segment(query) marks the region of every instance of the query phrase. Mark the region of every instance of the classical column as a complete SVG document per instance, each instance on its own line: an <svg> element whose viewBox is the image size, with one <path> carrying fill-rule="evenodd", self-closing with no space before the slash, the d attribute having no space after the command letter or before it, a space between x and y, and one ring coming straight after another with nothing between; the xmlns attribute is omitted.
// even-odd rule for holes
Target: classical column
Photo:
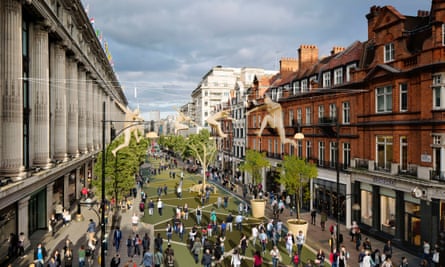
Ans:
<svg viewBox="0 0 445 267"><path fill-rule="evenodd" d="M66 67L67 65L66 71L67 87L68 93L67 91L68 123L67 128L68 142L67 140L68 148L68 153L70 157L76 157L79 155L78 146L78 97L77 93L78 85L78 77L77 64L76 60L72 57L68 57Z"/></svg>
<svg viewBox="0 0 445 267"><path fill-rule="evenodd" d="M80 168L77 168L75 172L75 180L76 178L75 185L75 195L76 199L80 199L81 195L81 187L82 189L81 178L83 176L85 180L86 178L85 173L83 174L80 173ZM84 170L86 169L86 165L85 163L83 164Z"/></svg>
<svg viewBox="0 0 445 267"><path fill-rule="evenodd" d="M48 168L50 164L49 145L50 128L49 121L49 48L47 27L43 23L38 23L31 26L30 29L30 41L29 45L30 53L30 60L31 64L30 69L32 79L29 84L30 88L31 105L32 113L32 120L33 126L30 135L30 140L32 140L33 148L33 165L44 168Z"/></svg>
<svg viewBox="0 0 445 267"><path fill-rule="evenodd" d="M53 149L53 156L55 160L63 161L67 161L67 116L66 81L66 52L64 48L61 44L51 43L50 46L50 79L51 115L52 119L51 120L53 132L51 135L51 141Z"/></svg>
<svg viewBox="0 0 445 267"><path fill-rule="evenodd" d="M29 238L28 225L29 227L29 201L30 197L28 196L27 196L18 201L18 227L17 232L19 233L23 232L26 238L25 239L25 245L24 243L25 250L29 247L30 243Z"/></svg>
<svg viewBox="0 0 445 267"><path fill-rule="evenodd" d="M0 118L0 173L4 175L11 176L18 175L24 170L23 163L23 87L22 70L23 72L22 56L22 2L17 0L2 0L0 3L0 52L0 85L1 89L0 110L1 117Z"/></svg>
<svg viewBox="0 0 445 267"><path fill-rule="evenodd" d="M80 67L78 73L78 108L79 112L78 117L78 132L79 136L78 137L79 151L84 154L88 152L87 144L87 140L86 109L86 72L84 67Z"/></svg>
<svg viewBox="0 0 445 267"><path fill-rule="evenodd" d="M70 173L68 173L64 175L63 198L63 207L69 210L70 205L69 200L69 180L71 179L70 175L72 174ZM73 180L75 178L74 176Z"/></svg>
<svg viewBox="0 0 445 267"><path fill-rule="evenodd" d="M94 102L93 107L94 105L93 122L94 125L93 130L93 149L96 151L100 149L100 134L101 125L102 125L100 121L101 116L100 116L102 104L99 98L99 92L100 88L98 84L94 82L93 87L93 97L94 95L93 102Z"/></svg>
<svg viewBox="0 0 445 267"><path fill-rule="evenodd" d="M93 98L93 86L94 82L92 77L90 76L92 75L87 74L86 95L86 125L87 133L86 139L88 151L92 152L93 150L94 152L93 143L93 115L94 111Z"/></svg>
<svg viewBox="0 0 445 267"><path fill-rule="evenodd" d="M47 212L46 210L47 216L47 220L49 219L54 212L53 200L54 182L47 184L46 189L47 193L46 194L46 202Z"/></svg>

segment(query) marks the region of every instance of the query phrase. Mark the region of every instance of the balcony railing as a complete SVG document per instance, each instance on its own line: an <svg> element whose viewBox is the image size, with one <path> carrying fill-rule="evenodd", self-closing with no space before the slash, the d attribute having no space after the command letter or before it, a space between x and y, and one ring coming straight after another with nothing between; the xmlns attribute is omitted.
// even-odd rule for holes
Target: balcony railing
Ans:
<svg viewBox="0 0 445 267"><path fill-rule="evenodd" d="M267 152L267 157L270 158L279 159L283 159L283 154L279 153L277 153Z"/></svg>
<svg viewBox="0 0 445 267"><path fill-rule="evenodd" d="M445 181L445 171L433 170L431 170L430 173L430 179L432 180L441 181Z"/></svg>
<svg viewBox="0 0 445 267"><path fill-rule="evenodd" d="M374 165L374 169L377 171L387 172L391 172L391 162L385 162L381 163L379 162L375 162Z"/></svg>
<svg viewBox="0 0 445 267"><path fill-rule="evenodd" d="M337 123L337 118L335 117L319 117L318 119L318 123L321 124L333 124Z"/></svg>
<svg viewBox="0 0 445 267"><path fill-rule="evenodd" d="M369 160L365 159L356 159L355 162L355 167L359 169L366 169L366 171L369 167Z"/></svg>
<svg viewBox="0 0 445 267"><path fill-rule="evenodd" d="M408 165L406 169L401 169L400 165L399 168L399 172L398 170L399 175L403 175L417 177L417 165Z"/></svg>
<svg viewBox="0 0 445 267"><path fill-rule="evenodd" d="M335 170L336 168L336 162L332 161L324 161L317 159L316 158L315 162L318 167L327 168L327 169L331 169ZM340 170L344 171L345 170L349 168L349 164L343 163L339 163L340 165Z"/></svg>

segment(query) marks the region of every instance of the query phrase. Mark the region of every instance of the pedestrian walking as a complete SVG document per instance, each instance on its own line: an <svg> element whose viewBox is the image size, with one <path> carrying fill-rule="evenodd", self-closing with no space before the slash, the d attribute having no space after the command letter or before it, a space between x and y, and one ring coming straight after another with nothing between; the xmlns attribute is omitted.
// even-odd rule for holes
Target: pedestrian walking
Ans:
<svg viewBox="0 0 445 267"><path fill-rule="evenodd" d="M164 261L164 257L162 252L160 251L158 249L154 255L154 266L157 267L161 267L161 265L162 265Z"/></svg>
<svg viewBox="0 0 445 267"><path fill-rule="evenodd" d="M161 199L162 198L159 198L157 204L158 212L161 217L162 215L163 207L163 203Z"/></svg>
<svg viewBox="0 0 445 267"><path fill-rule="evenodd" d="M160 233L158 233L157 236L154 241L155 245L155 250L157 250L164 251L162 250L163 240Z"/></svg>
<svg viewBox="0 0 445 267"><path fill-rule="evenodd" d="M154 203L152 199L151 198L148 204L148 213L151 217L153 215L154 211Z"/></svg>
<svg viewBox="0 0 445 267"><path fill-rule="evenodd" d="M305 242L305 236L301 230L300 230L297 235L296 237L296 241L298 253L298 254L301 258L301 253L303 246Z"/></svg>
<svg viewBox="0 0 445 267"><path fill-rule="evenodd" d="M121 239L122 239L122 231L121 231L119 226L117 226L114 231L113 236L113 245L115 248L117 253L119 251Z"/></svg>
<svg viewBox="0 0 445 267"><path fill-rule="evenodd" d="M201 262L201 263L203 267L211 267L212 263L212 254L210 253L210 249L205 249L205 251L202 257Z"/></svg>
<svg viewBox="0 0 445 267"><path fill-rule="evenodd" d="M111 260L110 265L110 267L119 267L121 261L120 256L119 254L115 254Z"/></svg>
<svg viewBox="0 0 445 267"><path fill-rule="evenodd" d="M259 250L256 250L254 255L253 258L253 266L256 267L261 267L263 262L263 259L261 254Z"/></svg>
<svg viewBox="0 0 445 267"><path fill-rule="evenodd" d="M148 250L147 250L144 255L142 259L141 265L143 265L145 267L153 267L153 257L152 253Z"/></svg>
<svg viewBox="0 0 445 267"><path fill-rule="evenodd" d="M130 259L133 255L133 240L131 235L129 235L126 242L127 250L127 255Z"/></svg>
<svg viewBox="0 0 445 267"><path fill-rule="evenodd" d="M197 225L200 225L201 223L202 215L202 211L200 206L198 204L198 207L196 209L196 221Z"/></svg>
<svg viewBox="0 0 445 267"><path fill-rule="evenodd" d="M234 249L234 250L231 256L231 266L236 267L240 267L241 265L241 255L239 253L238 249Z"/></svg>
<svg viewBox="0 0 445 267"><path fill-rule="evenodd" d="M292 252L294 244L294 238L292 232L288 232L286 238L285 236L285 241L286 249L289 255L290 258L292 256Z"/></svg>
<svg viewBox="0 0 445 267"><path fill-rule="evenodd" d="M195 237L195 239L193 245L191 249L191 253L192 253L196 264L200 263L199 262L199 255L201 251L202 245L202 244L199 237Z"/></svg>
<svg viewBox="0 0 445 267"><path fill-rule="evenodd" d="M143 253L144 255L146 251L150 249L150 240L151 242L149 235L148 237L148 233L145 233L144 237L142 239L142 243Z"/></svg>
<svg viewBox="0 0 445 267"><path fill-rule="evenodd" d="M274 246L272 250L270 251L270 255L272 259L272 266L274 267L278 267L279 264L282 260L280 252L277 247L278 246Z"/></svg>
<svg viewBox="0 0 445 267"><path fill-rule="evenodd" d="M314 208L311 212L311 224L316 225L316 211Z"/></svg>

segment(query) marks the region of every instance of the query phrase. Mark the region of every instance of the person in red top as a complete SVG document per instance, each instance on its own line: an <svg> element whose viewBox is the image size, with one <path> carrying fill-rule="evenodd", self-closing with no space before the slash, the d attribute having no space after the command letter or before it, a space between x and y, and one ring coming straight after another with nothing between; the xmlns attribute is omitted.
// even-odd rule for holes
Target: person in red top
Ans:
<svg viewBox="0 0 445 267"><path fill-rule="evenodd" d="M256 250L256 251L253 257L254 261L254 267L261 267L263 262L263 260L261 254L259 250Z"/></svg>
<svg viewBox="0 0 445 267"><path fill-rule="evenodd" d="M85 187L83 187L81 191L81 193L84 199L86 199L88 195L88 189Z"/></svg>

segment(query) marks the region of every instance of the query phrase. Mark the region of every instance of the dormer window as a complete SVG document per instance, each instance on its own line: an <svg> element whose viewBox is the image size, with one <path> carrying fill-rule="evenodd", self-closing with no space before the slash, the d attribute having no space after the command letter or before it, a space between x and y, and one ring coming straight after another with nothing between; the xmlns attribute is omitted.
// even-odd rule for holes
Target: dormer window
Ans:
<svg viewBox="0 0 445 267"><path fill-rule="evenodd" d="M324 72L323 75L323 85L321 85L325 88L329 88L331 85L331 73L329 72Z"/></svg>
<svg viewBox="0 0 445 267"><path fill-rule="evenodd" d="M394 45L393 43L389 43L385 45L384 50L384 61L385 63L389 62L394 61L395 57L395 52Z"/></svg>
<svg viewBox="0 0 445 267"><path fill-rule="evenodd" d="M334 70L334 85L339 85L343 83L343 70L342 68L338 68Z"/></svg>
<svg viewBox="0 0 445 267"><path fill-rule="evenodd" d="M298 81L294 81L293 84L293 93L294 95L300 92L300 82Z"/></svg>

